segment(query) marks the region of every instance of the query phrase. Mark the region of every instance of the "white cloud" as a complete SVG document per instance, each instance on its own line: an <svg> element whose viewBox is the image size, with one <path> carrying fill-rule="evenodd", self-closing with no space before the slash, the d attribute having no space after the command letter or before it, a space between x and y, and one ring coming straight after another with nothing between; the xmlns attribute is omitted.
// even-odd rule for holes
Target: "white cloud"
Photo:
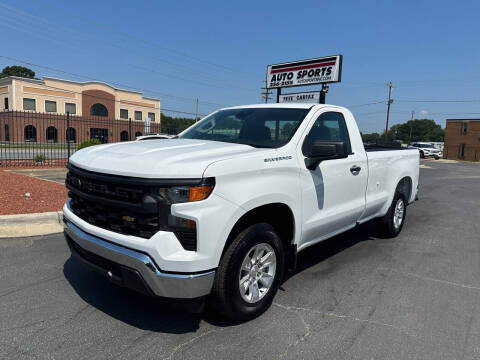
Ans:
<svg viewBox="0 0 480 360"><path fill-rule="evenodd" d="M428 114L428 111L424 110L422 110L418 113L421 115L425 115Z"/></svg>

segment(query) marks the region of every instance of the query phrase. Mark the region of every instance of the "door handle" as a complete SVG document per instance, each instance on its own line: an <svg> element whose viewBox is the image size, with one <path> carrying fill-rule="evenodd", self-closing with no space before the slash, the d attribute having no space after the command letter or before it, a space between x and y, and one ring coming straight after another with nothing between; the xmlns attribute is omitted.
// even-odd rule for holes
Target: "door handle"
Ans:
<svg viewBox="0 0 480 360"><path fill-rule="evenodd" d="M358 166L355 165L351 167L350 170L353 175L358 175L361 170L361 168L362 167Z"/></svg>

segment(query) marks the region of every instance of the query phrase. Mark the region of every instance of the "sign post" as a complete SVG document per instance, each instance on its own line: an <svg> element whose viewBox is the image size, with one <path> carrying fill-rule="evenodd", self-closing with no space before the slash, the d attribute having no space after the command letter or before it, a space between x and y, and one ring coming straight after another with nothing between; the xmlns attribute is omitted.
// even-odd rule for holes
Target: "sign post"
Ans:
<svg viewBox="0 0 480 360"><path fill-rule="evenodd" d="M270 65L267 66L267 89L277 88L277 103L280 102L282 93L281 89L286 87L305 86L322 84L322 88L318 102L325 103L325 98L328 91L328 83L341 82L342 62L342 55L336 55L332 56L324 57Z"/></svg>

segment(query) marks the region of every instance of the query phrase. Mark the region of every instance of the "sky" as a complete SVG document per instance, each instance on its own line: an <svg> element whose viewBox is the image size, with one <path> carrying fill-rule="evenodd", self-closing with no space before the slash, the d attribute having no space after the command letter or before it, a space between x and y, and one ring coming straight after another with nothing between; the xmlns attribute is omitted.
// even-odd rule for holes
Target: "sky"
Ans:
<svg viewBox="0 0 480 360"><path fill-rule="evenodd" d="M97 80L107 82L117 87L142 91L144 95L161 99L162 112L171 116L185 116L180 112L195 113L195 99L199 98L199 114L207 114L220 107L261 102L261 89L268 64L339 54L343 55L342 82L330 85L327 103L349 107L355 116L361 132L378 132L385 128L388 91L387 84L391 80L393 84L390 125L407 121L414 110L414 118L429 118L444 126L447 118L480 118L480 32L478 28L479 1L350 1L165 1L85 0L80 2L51 0L0 0L0 35L3 45L0 49L0 68L15 64L30 67L39 77L48 76L79 81ZM288 88L282 92L319 90L319 86Z"/></svg>

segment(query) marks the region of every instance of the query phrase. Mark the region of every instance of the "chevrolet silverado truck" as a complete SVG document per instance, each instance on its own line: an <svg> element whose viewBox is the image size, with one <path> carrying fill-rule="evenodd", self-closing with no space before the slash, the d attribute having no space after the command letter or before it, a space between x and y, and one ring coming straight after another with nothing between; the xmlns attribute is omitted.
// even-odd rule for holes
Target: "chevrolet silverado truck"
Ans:
<svg viewBox="0 0 480 360"><path fill-rule="evenodd" d="M408 205L417 198L419 173L419 158L417 149L391 149L379 146L364 147L359 130L351 112L344 107L314 104L263 104L225 108L212 113L174 138L93 146L77 152L70 158L66 183L70 193L64 208L65 236L73 256L86 266L101 273L116 284L150 295L172 299L206 299L206 305L228 318L244 321L258 316L270 306L287 269L294 269L298 253L319 242L370 220L376 221L378 228L385 236L396 237L403 228Z"/></svg>

